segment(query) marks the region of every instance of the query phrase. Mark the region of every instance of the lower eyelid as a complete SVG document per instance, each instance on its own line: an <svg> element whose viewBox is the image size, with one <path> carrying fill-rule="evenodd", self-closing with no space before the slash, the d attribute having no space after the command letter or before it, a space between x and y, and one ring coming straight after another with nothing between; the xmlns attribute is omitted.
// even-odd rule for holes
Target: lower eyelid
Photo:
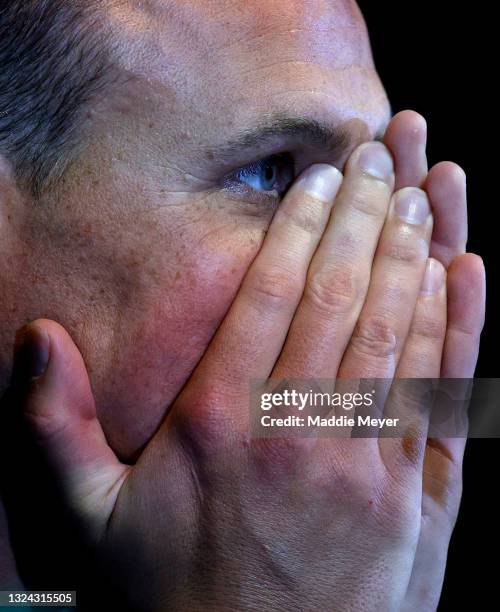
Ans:
<svg viewBox="0 0 500 612"><path fill-rule="evenodd" d="M275 207L281 200L280 195L275 191L271 192L267 191L259 191L248 186L242 183L236 183L238 184L225 185L224 190L230 195L242 201L255 203L261 206L268 206Z"/></svg>

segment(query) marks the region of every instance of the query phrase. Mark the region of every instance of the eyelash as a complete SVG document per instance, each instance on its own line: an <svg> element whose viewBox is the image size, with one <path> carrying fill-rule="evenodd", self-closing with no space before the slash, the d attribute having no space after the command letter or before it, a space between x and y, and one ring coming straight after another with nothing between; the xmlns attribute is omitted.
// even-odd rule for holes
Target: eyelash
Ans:
<svg viewBox="0 0 500 612"><path fill-rule="evenodd" d="M295 178L295 163L293 157L290 153L280 153L264 158L240 168L225 177L224 182L224 187L231 191L235 191L252 196L269 200L270 198L274 201L282 199ZM278 168L275 173L276 178L273 182L274 189L270 190L266 189L262 190L243 181L256 179L261 173L274 167ZM278 173L283 170L282 176ZM267 180L271 181L272 175Z"/></svg>

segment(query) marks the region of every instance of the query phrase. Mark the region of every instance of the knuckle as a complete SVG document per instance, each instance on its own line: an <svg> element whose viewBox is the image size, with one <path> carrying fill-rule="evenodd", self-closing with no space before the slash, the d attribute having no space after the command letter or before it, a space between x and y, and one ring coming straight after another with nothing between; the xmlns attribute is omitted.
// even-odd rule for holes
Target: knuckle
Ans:
<svg viewBox="0 0 500 612"><path fill-rule="evenodd" d="M376 191L384 190L384 194L387 186L383 183L376 182L371 184L371 188L368 190L360 190L354 191L350 197L350 203L352 208L368 216L378 219L386 214L388 206L387 198L382 198Z"/></svg>
<svg viewBox="0 0 500 612"><path fill-rule="evenodd" d="M458 324L454 324L449 326L449 332L456 335L460 336L464 342L468 345L476 345L480 342L481 331L470 327L466 327Z"/></svg>
<svg viewBox="0 0 500 612"><path fill-rule="evenodd" d="M300 201L300 205L282 209L282 214L297 228L311 234L321 234L323 225L324 212L328 204L307 194L302 194Z"/></svg>
<svg viewBox="0 0 500 612"><path fill-rule="evenodd" d="M67 422L49 413L32 409L28 406L24 412L24 418L35 440L41 440L47 443L60 437L65 431L67 427Z"/></svg>
<svg viewBox="0 0 500 612"><path fill-rule="evenodd" d="M444 319L440 318L435 318L428 316L417 315L414 320L410 331L410 335L418 339L419 338L440 341L444 338L446 331L446 323Z"/></svg>
<svg viewBox="0 0 500 612"><path fill-rule="evenodd" d="M56 440L63 437L70 423L64 410L61 410L60 400L51 396L44 388L41 380L35 380L30 383L29 388L26 393L23 408L23 419L29 428L34 439L48 442ZM82 400L76 392L75 396L72 400L72 409L78 414L86 410L86 406L87 402Z"/></svg>
<svg viewBox="0 0 500 612"><path fill-rule="evenodd" d="M404 235L400 236L398 240L391 240L383 247L382 251L385 256L396 261L410 264L425 261L428 254L428 245L427 241L423 239L415 240L414 236L405 233Z"/></svg>
<svg viewBox="0 0 500 612"><path fill-rule="evenodd" d="M297 276L282 268L275 267L262 270L255 270L252 274L245 288L245 293L258 303L262 303L267 307L281 308L293 303L299 298L302 291L302 287L297 280Z"/></svg>
<svg viewBox="0 0 500 612"><path fill-rule="evenodd" d="M331 476L330 483L324 483L323 490L331 489L335 496L341 494L344 499L348 499L353 506L358 509L359 515L365 521L372 526L374 533L396 539L404 539L411 537L413 530L417 528L420 508L417 497L406 494L401 496L403 485L396 483L374 469L362 473L355 470L341 471Z"/></svg>
<svg viewBox="0 0 500 612"><path fill-rule="evenodd" d="M305 289L305 298L312 304L315 309L328 315L337 314L343 314L350 311L358 299L360 294L359 283L353 270L348 268L325 271L324 270L311 274Z"/></svg>
<svg viewBox="0 0 500 612"><path fill-rule="evenodd" d="M367 316L359 320L355 328L351 341L351 345L356 352L366 356L371 357L387 359L395 356L397 344L397 336L393 327L384 317L378 316Z"/></svg>
<svg viewBox="0 0 500 612"><path fill-rule="evenodd" d="M216 385L201 385L195 392L186 394L178 400L173 418L173 422L177 431L186 446L194 450L199 454L218 454L220 450L224 450L227 446L228 442L231 437L227 406L229 402L223 393L219 392Z"/></svg>
<svg viewBox="0 0 500 612"><path fill-rule="evenodd" d="M377 475L371 471L369 475L353 469L349 471L345 468L336 470L330 474L330 486L336 493L341 492L347 498L353 502L356 507L363 507L373 499L373 487L374 483L377 479Z"/></svg>
<svg viewBox="0 0 500 612"><path fill-rule="evenodd" d="M387 476L380 479L372 486L371 500L369 506L370 518L380 531L388 537L400 540L414 537L419 529L421 514L421 504L418 495L412 494L412 483L404 479L400 480Z"/></svg>

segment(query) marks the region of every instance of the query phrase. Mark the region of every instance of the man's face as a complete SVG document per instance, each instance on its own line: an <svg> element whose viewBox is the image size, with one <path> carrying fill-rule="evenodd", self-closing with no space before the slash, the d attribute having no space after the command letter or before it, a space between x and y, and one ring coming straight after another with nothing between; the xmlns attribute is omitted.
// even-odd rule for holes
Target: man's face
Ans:
<svg viewBox="0 0 500 612"><path fill-rule="evenodd" d="M355 146L382 133L389 119L389 104L374 68L364 23L355 3L348 0L318 0L196 1L131 0L128 5L108 10L120 77L101 100L90 103L84 129L88 146L68 172L57 200L36 204L12 196L6 211L8 235L1 236L8 254L1 273L10 288L3 305L1 334L7 347L15 327L40 316L56 319L70 332L82 352L90 374L100 416L111 445L123 456L131 456L148 440L203 353L231 303L245 273L259 249L280 195L293 177L310 164L323 161L341 167ZM10 357L6 352L1 359L5 379Z"/></svg>

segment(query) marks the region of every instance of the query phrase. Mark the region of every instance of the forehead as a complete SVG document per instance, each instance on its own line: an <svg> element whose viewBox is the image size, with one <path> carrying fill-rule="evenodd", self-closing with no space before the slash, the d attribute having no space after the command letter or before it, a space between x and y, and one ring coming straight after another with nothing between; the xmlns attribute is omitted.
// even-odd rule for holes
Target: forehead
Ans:
<svg viewBox="0 0 500 612"><path fill-rule="evenodd" d="M109 8L110 21L122 45L120 60L124 69L141 83L138 89L157 97L179 118L186 117L203 125L205 130L220 129L237 120L251 123L262 113L291 112L322 120L326 114L335 115L338 122L368 116L375 130L389 115L385 94L376 74L364 21L355 2L350 0L155 0L131 0Z"/></svg>
<svg viewBox="0 0 500 612"><path fill-rule="evenodd" d="M354 0L251 0L175 0L131 0L125 3L110 4L109 13L113 21L129 34L134 31L143 35L143 44L156 44L173 56L181 51L193 58L202 52L204 61L223 50L227 55L235 55L239 53L264 51L278 53L277 61L286 56L286 47L295 52L302 50L305 59L313 56L341 66L346 60L363 62L370 61L369 45L362 16Z"/></svg>
<svg viewBox="0 0 500 612"><path fill-rule="evenodd" d="M360 19L360 13L355 0L250 0L192 0L124 0L120 2L111 2L110 9L115 11L133 13L140 18L140 14L146 18L151 17L156 20L161 19L171 20L173 16L181 21L184 16L192 23L199 21L219 21L223 26L225 16L233 21L234 17L240 16L241 25L259 28L271 18L287 19L291 23L316 23L319 19L325 24L331 23L332 18L351 22Z"/></svg>

